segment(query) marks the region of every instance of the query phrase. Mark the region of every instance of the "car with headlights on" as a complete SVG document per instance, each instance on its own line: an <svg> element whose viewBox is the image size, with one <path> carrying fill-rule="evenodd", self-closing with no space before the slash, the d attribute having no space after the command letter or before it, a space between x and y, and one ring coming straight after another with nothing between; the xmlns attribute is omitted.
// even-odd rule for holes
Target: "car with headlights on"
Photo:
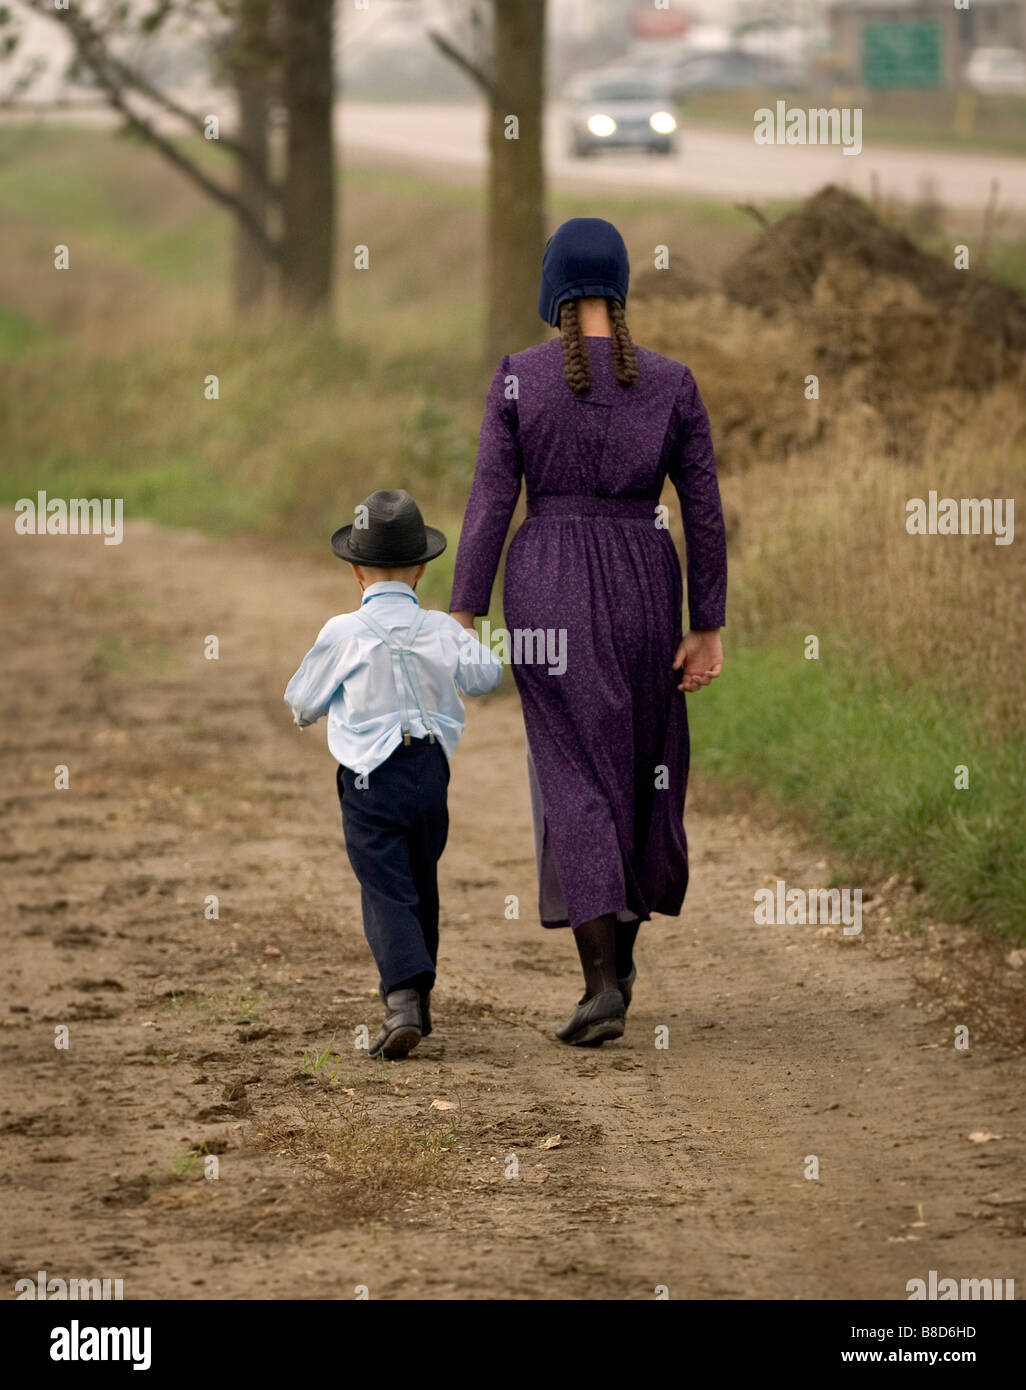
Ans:
<svg viewBox="0 0 1026 1390"><path fill-rule="evenodd" d="M674 152L677 121L672 109L673 104L662 85L654 82L644 74L609 73L587 75L572 86L569 93L570 152L577 157L586 157L602 149L638 148L666 156Z"/></svg>

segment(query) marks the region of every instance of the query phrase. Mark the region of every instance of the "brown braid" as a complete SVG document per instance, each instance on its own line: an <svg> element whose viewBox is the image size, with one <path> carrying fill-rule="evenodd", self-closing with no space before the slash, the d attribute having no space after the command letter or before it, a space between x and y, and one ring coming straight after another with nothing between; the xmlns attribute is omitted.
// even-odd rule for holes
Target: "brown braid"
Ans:
<svg viewBox="0 0 1026 1390"><path fill-rule="evenodd" d="M560 326L565 379L575 394L586 394L590 388L590 366L585 339L580 328L576 300L566 300L560 307ZM636 384L638 377L636 350L627 325L623 305L619 300L607 299L612 328L611 345L615 377L622 385L629 386Z"/></svg>
<svg viewBox="0 0 1026 1390"><path fill-rule="evenodd" d="M622 385L631 386L638 382L638 367L635 347L626 321L623 303L617 300L607 299L612 326L612 347L614 370L617 379Z"/></svg>
<svg viewBox="0 0 1026 1390"><path fill-rule="evenodd" d="M565 379L575 394L585 394L590 388L590 367L585 340L581 332L575 300L566 300L560 307L560 326Z"/></svg>

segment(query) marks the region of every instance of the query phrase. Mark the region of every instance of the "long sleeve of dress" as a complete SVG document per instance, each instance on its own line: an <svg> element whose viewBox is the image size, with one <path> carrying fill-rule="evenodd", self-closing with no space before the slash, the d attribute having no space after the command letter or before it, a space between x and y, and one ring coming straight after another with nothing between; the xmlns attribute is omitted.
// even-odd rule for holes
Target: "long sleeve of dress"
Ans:
<svg viewBox="0 0 1026 1390"><path fill-rule="evenodd" d="M523 469L521 452L517 434L517 401L506 399L506 384L509 377L509 359L505 356L497 369L488 392L481 429L473 483L462 527L455 566L450 611L469 611L479 616L487 614L495 577L505 540L520 491Z"/></svg>
<svg viewBox="0 0 1026 1390"><path fill-rule="evenodd" d="M680 500L685 535L689 620L691 629L705 629L723 626L725 619L727 576L726 536L708 414L693 376L686 370L675 406L671 430L674 434L668 461L668 473Z"/></svg>

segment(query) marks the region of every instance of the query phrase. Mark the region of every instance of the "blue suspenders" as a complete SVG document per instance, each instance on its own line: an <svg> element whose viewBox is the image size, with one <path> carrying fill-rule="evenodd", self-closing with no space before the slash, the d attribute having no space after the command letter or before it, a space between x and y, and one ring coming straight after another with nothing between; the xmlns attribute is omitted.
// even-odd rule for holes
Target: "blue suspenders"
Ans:
<svg viewBox="0 0 1026 1390"><path fill-rule="evenodd" d="M390 652L396 695L399 706L403 743L410 745L410 716L407 691L411 692L424 727L428 730L429 742L435 743L435 732L426 711L414 661L407 660L412 654L413 645L426 615L426 610L418 607L402 643L396 639L361 608L356 615L384 644Z"/></svg>

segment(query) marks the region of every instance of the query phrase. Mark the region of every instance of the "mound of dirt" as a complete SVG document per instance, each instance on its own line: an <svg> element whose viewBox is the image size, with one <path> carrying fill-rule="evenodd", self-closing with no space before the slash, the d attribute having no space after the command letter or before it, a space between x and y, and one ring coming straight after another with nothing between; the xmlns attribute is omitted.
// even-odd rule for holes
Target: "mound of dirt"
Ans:
<svg viewBox="0 0 1026 1390"><path fill-rule="evenodd" d="M725 470L743 469L765 458L781 457L807 448L823 437L824 413L820 403L803 398L803 375L816 370L789 316L770 318L728 300L720 291L699 296L650 298L634 304L631 310L632 333L646 347L687 364L694 373L713 424L718 464Z"/></svg>
<svg viewBox="0 0 1026 1390"><path fill-rule="evenodd" d="M1026 355L1026 299L972 266L972 246L968 270L944 261L919 249L904 233L880 220L866 203L842 189L829 185L764 233L723 271L723 287L729 299L767 314L794 313L813 331L816 346L833 368L866 367L867 387L887 385L888 393L950 386L980 390L1021 373Z"/></svg>
<svg viewBox="0 0 1026 1390"><path fill-rule="evenodd" d="M835 439L902 456L915 456L980 406L980 395L1026 382L1026 300L978 269L961 269L918 248L902 231L885 223L859 198L831 185L761 235L723 270L719 287L699 287L689 269L678 283L654 276L632 291L632 320L638 342L687 363L694 370L715 425L719 460L728 470ZM818 398L808 382L818 377Z"/></svg>
<svg viewBox="0 0 1026 1390"><path fill-rule="evenodd" d="M826 187L765 232L723 271L724 288L730 297L749 306L767 310L810 302L816 282L828 258L839 255L870 271L902 279L918 286L928 298L940 300L960 294L964 276L923 252L901 232L880 222L866 202L833 185Z"/></svg>

